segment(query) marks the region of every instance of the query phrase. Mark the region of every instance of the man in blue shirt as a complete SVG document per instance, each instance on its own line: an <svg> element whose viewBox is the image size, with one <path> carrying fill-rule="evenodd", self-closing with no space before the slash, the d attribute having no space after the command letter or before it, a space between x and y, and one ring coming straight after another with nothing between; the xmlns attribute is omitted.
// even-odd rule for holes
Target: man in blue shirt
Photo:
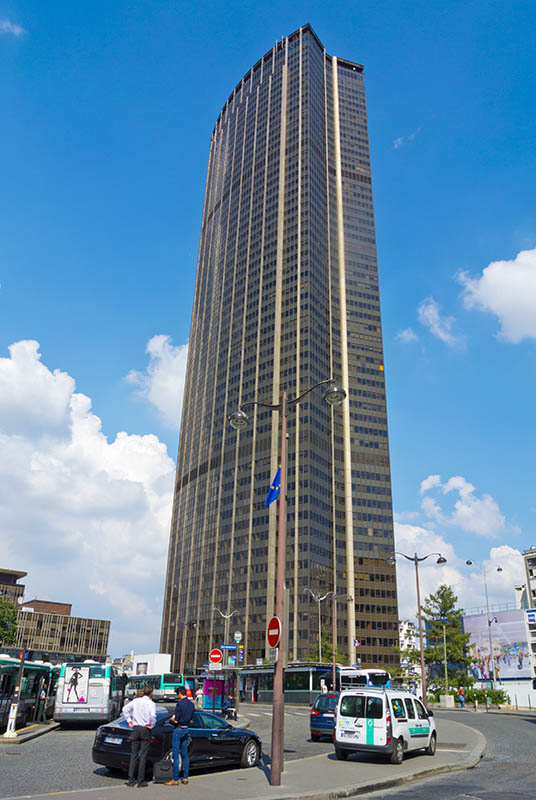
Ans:
<svg viewBox="0 0 536 800"><path fill-rule="evenodd" d="M165 785L175 786L179 784L179 754L182 764L182 784L188 784L189 770L188 740L189 734L189 725L193 719L195 708L191 700L188 699L184 687L177 687L176 692L178 699L174 713L170 719L171 723L176 725L172 738L173 772L173 780L167 781Z"/></svg>

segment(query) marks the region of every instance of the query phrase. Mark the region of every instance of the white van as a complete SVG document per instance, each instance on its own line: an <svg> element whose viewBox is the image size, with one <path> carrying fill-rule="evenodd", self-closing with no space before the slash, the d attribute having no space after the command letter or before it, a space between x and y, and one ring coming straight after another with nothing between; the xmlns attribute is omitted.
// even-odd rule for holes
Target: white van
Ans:
<svg viewBox="0 0 536 800"><path fill-rule="evenodd" d="M393 764L402 764L405 751L424 749L426 754L433 756L436 750L437 732L433 716L415 696L406 690L365 688L361 690L356 689L341 691L337 706L333 738L337 758L345 760L351 752L385 753Z"/></svg>

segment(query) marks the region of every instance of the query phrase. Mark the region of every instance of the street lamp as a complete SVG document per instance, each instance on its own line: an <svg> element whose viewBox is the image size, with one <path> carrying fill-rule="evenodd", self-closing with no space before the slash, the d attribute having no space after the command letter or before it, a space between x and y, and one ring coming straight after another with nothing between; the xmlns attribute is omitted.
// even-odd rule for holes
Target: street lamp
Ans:
<svg viewBox="0 0 536 800"><path fill-rule="evenodd" d="M275 611L280 620L284 619L285 568L286 554L286 525L287 447L287 412L289 407L295 406L314 389L320 386L325 386L324 399L329 405L336 406L341 404L346 397L346 391L332 378L317 383L295 398L288 400L286 391L283 391L281 402L276 404L253 401L242 404L238 410L231 413L228 419L231 426L238 431L243 430L250 422L245 410L248 406L258 406L279 412L281 421L280 466L281 464L279 522L278 526L277 551L276 592ZM280 786L283 757L282 748L284 723L283 660L278 658L274 667L272 727L272 758L270 774L270 785Z"/></svg>
<svg viewBox="0 0 536 800"><path fill-rule="evenodd" d="M479 563L469 559L465 561L467 566L476 566L481 570L484 580L486 607L486 611L488 626L488 641L490 657L490 675L491 689L494 689L494 683L496 679L496 674L495 661L492 650L491 623L497 622L497 618L490 619L488 592L487 583L487 570ZM496 573L501 573L503 570L500 564L496 569Z"/></svg>
<svg viewBox="0 0 536 800"><path fill-rule="evenodd" d="M396 550L395 555L399 555L414 563L415 567L416 581L417 607L419 629L420 647L421 676L422 688L422 700L426 706L427 701L426 697L427 687L424 656L424 648L422 624L421 604L420 599L419 574L418 567L419 563L434 555L438 556L436 563L440 565L447 563L447 559L437 552L432 553L420 558L416 552L413 556L409 556L397 551ZM395 558L391 557L387 562L391 564L395 564Z"/></svg>
<svg viewBox="0 0 536 800"><path fill-rule="evenodd" d="M340 593L332 592L332 668L332 690L336 692L336 647L337 643L336 636L336 604L337 600L345 599L349 602L353 602L354 597L345 593Z"/></svg>
<svg viewBox="0 0 536 800"><path fill-rule="evenodd" d="M321 603L328 598L334 594L332 590L321 596L320 593L315 592L308 587L304 587L303 592L308 592L316 603L318 603L318 632L319 654L319 662L322 663L322 653L321 630Z"/></svg>

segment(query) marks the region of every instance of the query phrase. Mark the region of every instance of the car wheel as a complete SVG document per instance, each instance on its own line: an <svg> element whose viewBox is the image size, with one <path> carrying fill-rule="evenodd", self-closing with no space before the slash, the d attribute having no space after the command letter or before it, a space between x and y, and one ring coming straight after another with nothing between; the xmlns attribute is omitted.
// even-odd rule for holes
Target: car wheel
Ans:
<svg viewBox="0 0 536 800"><path fill-rule="evenodd" d="M241 766L245 768L249 768L253 767L257 764L259 756L259 747L256 741L250 738L245 744L241 759Z"/></svg>
<svg viewBox="0 0 536 800"><path fill-rule="evenodd" d="M432 733L429 744L428 745L425 749L425 754L430 756L434 756L436 751L436 734Z"/></svg>
<svg viewBox="0 0 536 800"><path fill-rule="evenodd" d="M311 733L311 740L314 742L318 742L320 739L320 735L316 733Z"/></svg>
<svg viewBox="0 0 536 800"><path fill-rule="evenodd" d="M335 752L337 759L342 760L347 760L348 756L348 752L344 750L337 748L335 748Z"/></svg>
<svg viewBox="0 0 536 800"><path fill-rule="evenodd" d="M391 763L399 765L402 763L404 756L403 739L399 738L396 742L392 754L391 752L390 761Z"/></svg>

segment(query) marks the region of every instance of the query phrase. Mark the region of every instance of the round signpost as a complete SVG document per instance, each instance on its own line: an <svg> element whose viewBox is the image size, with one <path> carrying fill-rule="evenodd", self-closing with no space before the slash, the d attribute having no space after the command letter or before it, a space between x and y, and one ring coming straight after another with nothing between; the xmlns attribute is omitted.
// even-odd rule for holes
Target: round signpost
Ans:
<svg viewBox="0 0 536 800"><path fill-rule="evenodd" d="M234 632L234 640L237 644L241 642L242 638L242 632L237 630L237 631Z"/></svg>
<svg viewBox="0 0 536 800"><path fill-rule="evenodd" d="M221 662L223 658L223 654L221 650L216 648L212 650L211 650L209 654L209 662L212 663L217 663Z"/></svg>
<svg viewBox="0 0 536 800"><path fill-rule="evenodd" d="M267 629L267 640L270 647L273 648L277 647L279 644L281 636L281 627L282 629L280 618L274 615L269 622Z"/></svg>

